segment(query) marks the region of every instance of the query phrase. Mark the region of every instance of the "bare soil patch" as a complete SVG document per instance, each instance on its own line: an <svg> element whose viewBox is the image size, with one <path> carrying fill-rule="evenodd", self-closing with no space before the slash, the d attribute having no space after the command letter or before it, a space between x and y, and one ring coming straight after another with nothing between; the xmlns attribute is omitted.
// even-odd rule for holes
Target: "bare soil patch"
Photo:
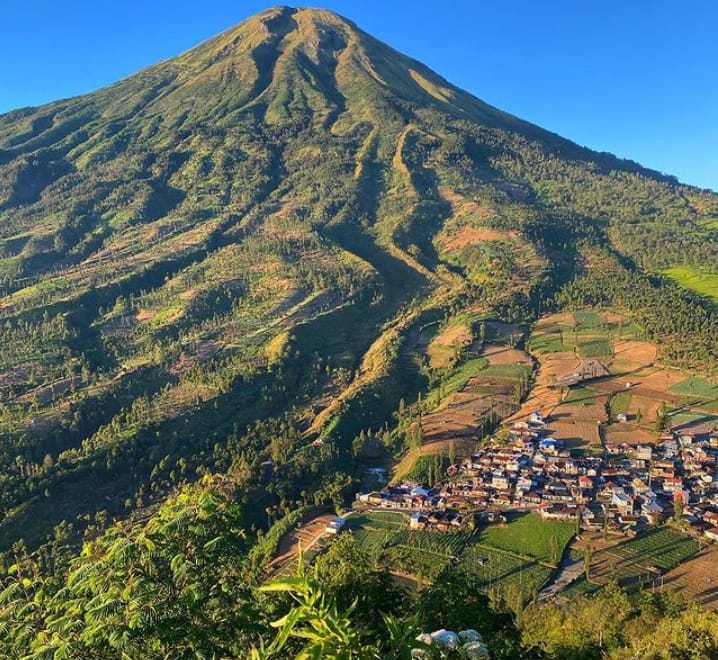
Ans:
<svg viewBox="0 0 718 660"><path fill-rule="evenodd" d="M40 405L45 405L51 402L55 396L60 396L65 393L74 385L80 384L82 380L81 376L77 375L70 378L61 379L48 384L43 385L32 390L17 398L17 403L29 403L36 400Z"/></svg>
<svg viewBox="0 0 718 660"><path fill-rule="evenodd" d="M440 244L448 251L455 251L467 246L490 241L512 240L512 235L507 232L502 232L488 228L474 227L464 225L452 230L439 238Z"/></svg>
<svg viewBox="0 0 718 660"><path fill-rule="evenodd" d="M291 530L279 540L277 555L266 567L271 577L297 568L297 562L300 548L304 551L310 549L324 533L325 526L336 516L330 514L326 514L317 517L295 529Z"/></svg>
<svg viewBox="0 0 718 660"><path fill-rule="evenodd" d="M686 561L666 574L663 580L662 589L678 593L688 603L694 602L711 611L718 610L718 554L718 547L712 546Z"/></svg>
<svg viewBox="0 0 718 660"><path fill-rule="evenodd" d="M524 364L531 365L532 363L530 357L524 352L520 350L498 345L488 344L482 352L481 356L487 359L490 365Z"/></svg>
<svg viewBox="0 0 718 660"><path fill-rule="evenodd" d="M637 445L651 443L655 443L657 436L643 428L633 426L628 428L627 425L615 425L607 429L605 433L606 442L609 444L618 444Z"/></svg>
<svg viewBox="0 0 718 660"><path fill-rule="evenodd" d="M419 448L409 450L396 465L393 472L393 479L398 480L402 479L410 472L416 461L421 456L427 456L439 454L449 455L451 443L453 442L458 456L469 456L476 448L476 441L464 438L445 438L427 441Z"/></svg>
<svg viewBox="0 0 718 660"><path fill-rule="evenodd" d="M198 340L184 347L182 354L175 364L168 370L174 375L180 375L196 364L202 364L210 359L223 347L220 342L212 340Z"/></svg>
<svg viewBox="0 0 718 660"><path fill-rule="evenodd" d="M657 346L649 342L633 340L616 340L614 343L614 355L619 359L623 359L628 361L639 367L652 365L655 362L657 354Z"/></svg>
<svg viewBox="0 0 718 660"><path fill-rule="evenodd" d="M587 449L592 446L601 444L601 439L598 424L594 421L573 419L569 419L565 421L550 421L549 428L555 438L563 440L565 442L568 449Z"/></svg>
<svg viewBox="0 0 718 660"><path fill-rule="evenodd" d="M555 381L568 375L579 368L580 360L572 353L562 352L558 353L549 353L541 356L534 386L518 411L507 420L510 422L522 420L535 411L540 411L545 415L550 415L560 403L561 397L561 390L550 387Z"/></svg>
<svg viewBox="0 0 718 660"><path fill-rule="evenodd" d="M155 312L147 310L142 310L136 315L136 320L140 322L145 322L150 320L156 316Z"/></svg>
<svg viewBox="0 0 718 660"><path fill-rule="evenodd" d="M461 324L453 324L446 327L434 337L427 347L426 352L429 358L429 363L432 368L441 368L445 367L449 364L454 353L454 349L464 347L470 345L473 340L471 329L467 325Z"/></svg>

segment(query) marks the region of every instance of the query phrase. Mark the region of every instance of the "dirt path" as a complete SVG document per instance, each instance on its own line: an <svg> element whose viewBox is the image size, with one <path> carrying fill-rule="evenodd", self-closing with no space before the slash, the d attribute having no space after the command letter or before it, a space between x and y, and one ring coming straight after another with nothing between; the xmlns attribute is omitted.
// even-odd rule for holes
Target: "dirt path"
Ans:
<svg viewBox="0 0 718 660"><path fill-rule="evenodd" d="M331 514L323 514L288 532L279 542L277 555L267 566L268 577L275 577L291 567L296 568L300 547L303 552L312 549L325 534L325 527L335 516Z"/></svg>

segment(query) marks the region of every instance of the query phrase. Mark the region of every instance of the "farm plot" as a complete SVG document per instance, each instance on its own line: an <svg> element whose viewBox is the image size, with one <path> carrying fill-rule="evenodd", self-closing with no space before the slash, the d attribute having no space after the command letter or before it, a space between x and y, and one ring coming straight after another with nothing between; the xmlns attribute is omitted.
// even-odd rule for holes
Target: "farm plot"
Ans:
<svg viewBox="0 0 718 660"><path fill-rule="evenodd" d="M690 377L670 388L671 392L693 400L696 405L718 399L718 386L698 377Z"/></svg>
<svg viewBox="0 0 718 660"><path fill-rule="evenodd" d="M513 554L482 545L470 544L465 550L456 566L456 570L467 576L468 581L478 590L485 593L495 590L501 593L506 593L510 585L517 585L524 598L531 598L549 578L551 574L551 569L534 561L524 559Z"/></svg>
<svg viewBox="0 0 718 660"><path fill-rule="evenodd" d="M423 580L434 581L450 562L461 554L472 536L472 532L464 531L443 533L427 530L407 530L407 520L405 516L388 512L374 512L350 517L348 525L360 549L377 563L406 576L413 576Z"/></svg>
<svg viewBox="0 0 718 660"><path fill-rule="evenodd" d="M433 582L446 568L451 558L445 555L437 554L404 546L391 546L385 550L384 559L389 569L404 575L417 578L418 582L428 581Z"/></svg>
<svg viewBox="0 0 718 660"><path fill-rule="evenodd" d="M476 543L508 552L518 556L528 558L554 566L558 565L565 549L574 534L575 526L568 522L543 521L537 514L527 513L514 516L506 526L490 526L483 528L476 537Z"/></svg>
<svg viewBox="0 0 718 660"><path fill-rule="evenodd" d="M693 538L667 528L657 528L649 530L630 540L595 554L591 563L590 580L602 584L616 579L623 587L639 583L651 583L662 574L676 567L700 550L700 544Z"/></svg>
<svg viewBox="0 0 718 660"><path fill-rule="evenodd" d="M682 265L669 268L663 271L665 275L673 280L682 287L692 290L712 300L713 302L718 303L718 274L707 269Z"/></svg>
<svg viewBox="0 0 718 660"><path fill-rule="evenodd" d="M606 322L604 318L596 312L592 311L577 311L572 314L577 328L600 328L606 325Z"/></svg>
<svg viewBox="0 0 718 660"><path fill-rule="evenodd" d="M498 366L524 364L530 367L531 363L530 357L523 351L502 345L492 344L487 344L482 351L481 356L486 359L491 366Z"/></svg>
<svg viewBox="0 0 718 660"><path fill-rule="evenodd" d="M532 370L530 357L521 351L496 344L484 345L484 356L468 359L444 377L425 399L426 411L422 418L423 435L426 444L453 438L472 438L483 435L489 418L503 418L511 414L516 408L517 395L527 382Z"/></svg>
<svg viewBox="0 0 718 660"><path fill-rule="evenodd" d="M391 546L404 547L451 557L455 557L459 555L472 536L472 532L457 532L443 533L426 530L403 530L394 536L391 541Z"/></svg>
<svg viewBox="0 0 718 660"><path fill-rule="evenodd" d="M718 564L718 547L713 546L689 559L665 574L661 582L661 589L678 593L682 596L685 601L690 603L694 602L709 610L718 610L718 576L715 571Z"/></svg>
<svg viewBox="0 0 718 660"><path fill-rule="evenodd" d="M567 419L566 421L551 421L550 425L550 429L552 436L564 442L567 450L587 450L601 445L601 439L600 428L596 420Z"/></svg>
<svg viewBox="0 0 718 660"><path fill-rule="evenodd" d="M615 424L607 428L605 432L605 439L607 444L619 445L624 444L631 446L652 443L656 442L656 434L639 427L625 424Z"/></svg>

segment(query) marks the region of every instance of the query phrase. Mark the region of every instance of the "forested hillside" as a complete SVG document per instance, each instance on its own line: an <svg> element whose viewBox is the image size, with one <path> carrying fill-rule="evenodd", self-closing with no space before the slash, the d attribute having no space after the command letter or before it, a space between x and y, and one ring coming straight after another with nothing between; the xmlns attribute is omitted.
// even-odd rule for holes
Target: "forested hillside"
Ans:
<svg viewBox="0 0 718 660"><path fill-rule="evenodd" d="M367 436L379 438L386 453L396 457L416 439L422 397L461 366L461 350L437 371L427 364L420 340L427 325L458 317L527 324L549 309L610 306L633 320L647 339L659 340L662 362L718 376L718 312L711 299L680 284L718 282L718 197L609 154L593 152L489 106L329 11L279 7L267 10L194 49L92 94L0 115L0 549L8 552L19 539L31 550L76 547L118 521L144 520L172 493L214 472L228 475L249 537L300 506L340 506L357 486L357 461ZM105 553L117 540L111 533L94 548ZM76 598L93 598L94 591L77 586ZM240 653L237 639L221 653Z"/></svg>

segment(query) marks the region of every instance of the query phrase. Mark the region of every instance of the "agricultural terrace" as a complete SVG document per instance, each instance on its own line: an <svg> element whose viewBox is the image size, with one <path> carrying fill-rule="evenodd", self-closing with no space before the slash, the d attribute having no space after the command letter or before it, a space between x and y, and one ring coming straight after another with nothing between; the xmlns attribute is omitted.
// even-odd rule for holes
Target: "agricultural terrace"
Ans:
<svg viewBox="0 0 718 660"><path fill-rule="evenodd" d="M697 553L700 549L700 543L694 538L666 527L650 529L627 541L595 553L592 557L589 578L591 582L602 584L616 580L621 586L644 585L652 586L657 578L678 566Z"/></svg>
<svg viewBox="0 0 718 660"><path fill-rule="evenodd" d="M523 331L517 326L475 316L464 314L438 325L429 326L422 332L432 336L425 348L425 371L431 387L423 399L421 420L423 443L422 449L417 454L446 452L446 441L453 439L474 439L489 431L496 422L515 411L528 386L533 367L531 358L515 346L523 340Z"/></svg>
<svg viewBox="0 0 718 660"><path fill-rule="evenodd" d="M508 552L521 557L527 557L555 568L560 562L566 547L573 536L575 531L575 525L569 522L551 521L543 521L536 513L526 513L513 516L509 519L509 524L503 526L495 525L482 528L476 537L476 543Z"/></svg>
<svg viewBox="0 0 718 660"><path fill-rule="evenodd" d="M514 515L507 525L482 528L476 531L465 530L446 533L428 530L408 530L408 518L402 514L387 512L354 513L348 520L347 526L362 551L372 557L377 564L385 566L398 575L411 578L420 583L435 581L444 570L458 570L466 573L479 590L486 591L516 583L524 597L530 597L545 583L558 563L573 533L574 526L570 523L544 522L536 514Z"/></svg>
<svg viewBox="0 0 718 660"><path fill-rule="evenodd" d="M665 574L662 580L662 589L677 593L687 602L696 603L705 609L718 610L718 575L716 571L718 564L718 547L712 546L690 558Z"/></svg>
<svg viewBox="0 0 718 660"><path fill-rule="evenodd" d="M532 598L547 581L552 573L551 569L542 564L518 556L511 553L485 546L472 543L466 548L457 565L456 570L462 572L476 589L484 593L488 593L495 590L499 593L508 594L517 589L525 600Z"/></svg>
<svg viewBox="0 0 718 660"><path fill-rule="evenodd" d="M686 265L680 265L664 270L663 273L679 285L709 298L718 304L718 274L707 269L703 269Z"/></svg>
<svg viewBox="0 0 718 660"><path fill-rule="evenodd" d="M578 311L547 316L536 323L528 341L528 349L539 362L535 385L519 410L507 420L519 421L538 409L548 418L549 431L553 436L564 441L569 449L586 452L600 452L605 444L639 444L655 441L658 418L666 412L668 422L673 429L705 433L718 423L718 386L675 369L664 368L656 364L657 349L654 344L641 340L641 330L612 312ZM592 373L594 369L606 369L609 374L570 386L555 385L577 373Z"/></svg>

